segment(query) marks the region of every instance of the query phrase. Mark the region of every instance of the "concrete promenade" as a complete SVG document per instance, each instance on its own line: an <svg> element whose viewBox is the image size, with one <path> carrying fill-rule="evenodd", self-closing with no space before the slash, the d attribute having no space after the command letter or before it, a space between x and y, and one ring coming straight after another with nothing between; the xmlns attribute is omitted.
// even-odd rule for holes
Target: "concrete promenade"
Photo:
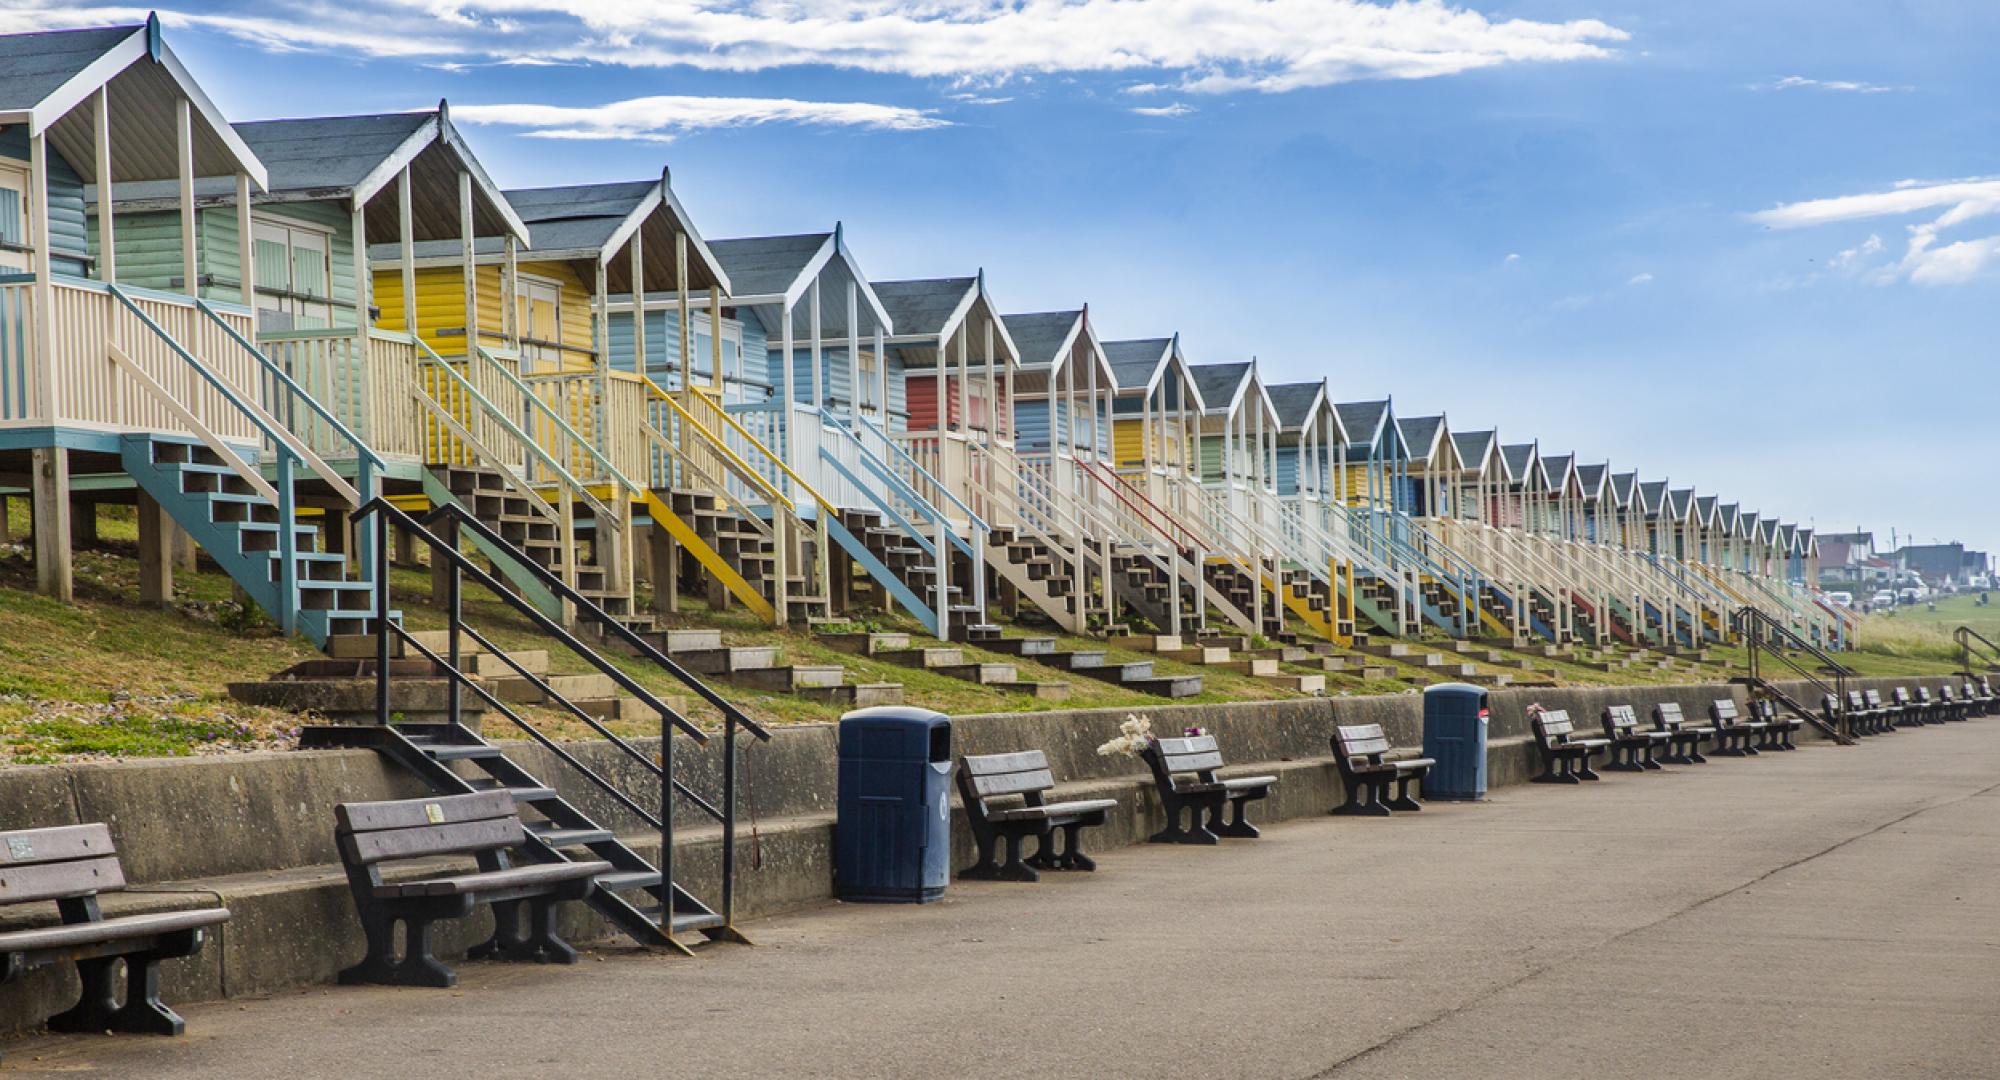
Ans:
<svg viewBox="0 0 2000 1080"><path fill-rule="evenodd" d="M1106 853L1095 876L1048 875L1040 886L954 883L946 902L921 908L830 905L749 925L759 948L714 948L692 961L601 950L571 969L465 965L459 991L317 988L264 1000L187 1006L187 1038L36 1038L8 1046L4 1071L208 1078L653 1076L1084 1077L1989 1077L2000 1075L2000 719L1869 739L1866 743L1605 779L1586 787L1510 786L1483 805L1442 805L1390 820L1322 819L1272 826L1263 840L1208 849L1143 847Z"/></svg>

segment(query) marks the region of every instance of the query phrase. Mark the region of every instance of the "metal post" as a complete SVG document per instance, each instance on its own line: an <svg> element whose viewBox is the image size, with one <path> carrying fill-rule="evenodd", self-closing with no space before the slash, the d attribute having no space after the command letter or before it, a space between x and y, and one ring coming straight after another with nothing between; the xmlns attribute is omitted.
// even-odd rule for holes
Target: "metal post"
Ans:
<svg viewBox="0 0 2000 1080"><path fill-rule="evenodd" d="M461 636L463 621L462 614L462 564L441 552L433 551L433 558L446 557L450 563L451 569L447 590L448 644L448 715L453 723L459 723L461 714L462 684ZM459 523L454 517L446 526L444 539L454 553L459 545Z"/></svg>
<svg viewBox="0 0 2000 1080"><path fill-rule="evenodd" d="M378 724L386 726L390 723L390 641L391 636L390 615L391 607L388 544L389 515L385 507L379 506L373 508L377 536L375 573L378 584L375 593L375 616L377 643L376 711ZM434 551L433 558L440 556Z"/></svg>

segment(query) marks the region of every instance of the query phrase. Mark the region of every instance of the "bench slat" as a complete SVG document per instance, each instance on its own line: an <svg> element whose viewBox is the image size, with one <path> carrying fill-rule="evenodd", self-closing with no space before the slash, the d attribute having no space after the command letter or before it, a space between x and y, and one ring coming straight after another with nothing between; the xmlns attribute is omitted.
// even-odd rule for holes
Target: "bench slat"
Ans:
<svg viewBox="0 0 2000 1080"><path fill-rule="evenodd" d="M186 911L164 912L112 918L98 921L0 933L0 953L19 953L68 948L176 932L219 924L231 917L224 907Z"/></svg>
<svg viewBox="0 0 2000 1080"><path fill-rule="evenodd" d="M1032 770L997 774L975 775L969 777L977 797L984 798L1047 790L1053 788L1055 784L1052 773L1044 766Z"/></svg>
<svg viewBox="0 0 2000 1080"><path fill-rule="evenodd" d="M101 857L35 864L0 866L0 904L75 897L124 889L125 881L117 857L108 854Z"/></svg>
<svg viewBox="0 0 2000 1080"><path fill-rule="evenodd" d="M1382 726L1378 724L1338 726L1336 730L1343 753L1349 757L1374 755L1388 752L1391 747Z"/></svg>
<svg viewBox="0 0 2000 1080"><path fill-rule="evenodd" d="M343 833L414 828L517 816L512 795L504 790L496 791L423 799L341 804L336 807L337 831Z"/></svg>
<svg viewBox="0 0 2000 1080"><path fill-rule="evenodd" d="M1161 754L1168 756L1188 755L1215 752L1219 749L1216 737L1209 735L1186 737L1157 739L1156 743Z"/></svg>
<svg viewBox="0 0 2000 1080"><path fill-rule="evenodd" d="M437 855L472 853L514 846L523 842L523 828L518 818L511 815L507 818L466 821L450 824L350 833L340 838L344 853L353 865L368 865L383 861Z"/></svg>
<svg viewBox="0 0 2000 1080"><path fill-rule="evenodd" d="M100 857L115 854L108 827L101 822L79 825L0 832L0 865L14 866Z"/></svg>
<svg viewBox="0 0 2000 1080"><path fill-rule="evenodd" d="M1218 752L1211 750L1203 753L1172 755L1163 755L1163 765L1169 773L1186 773L1219 768L1223 765L1222 755Z"/></svg>
<svg viewBox="0 0 2000 1080"><path fill-rule="evenodd" d="M961 759L966 775L979 776L1022 772L1047 769L1046 757L1042 751L1032 750L1018 752L988 755L967 755Z"/></svg>
<svg viewBox="0 0 2000 1080"><path fill-rule="evenodd" d="M471 873L435 878L384 884L374 889L374 896L383 899L420 896L444 896L493 891L520 886L549 884L594 877L611 871L610 863L594 861L539 864L491 872Z"/></svg>

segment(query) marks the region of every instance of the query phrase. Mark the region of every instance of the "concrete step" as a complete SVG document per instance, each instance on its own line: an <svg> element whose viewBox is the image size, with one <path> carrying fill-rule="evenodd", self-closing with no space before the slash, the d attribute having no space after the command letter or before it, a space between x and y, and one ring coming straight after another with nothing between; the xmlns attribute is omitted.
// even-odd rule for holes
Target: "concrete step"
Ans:
<svg viewBox="0 0 2000 1080"><path fill-rule="evenodd" d="M886 633L858 632L818 635L817 640L834 649L855 655L875 656L885 652L910 649L911 636L906 633Z"/></svg>
<svg viewBox="0 0 2000 1080"><path fill-rule="evenodd" d="M895 705L904 703L904 687L899 683L843 683L829 686L809 686L800 688L794 692L803 698L854 708L860 708L881 705Z"/></svg>
<svg viewBox="0 0 2000 1080"><path fill-rule="evenodd" d="M757 689L785 693L796 693L808 688L819 689L843 685L845 671L837 665L799 664L740 670L725 675L730 681Z"/></svg>
<svg viewBox="0 0 2000 1080"><path fill-rule="evenodd" d="M934 666L929 669L939 674L972 682L982 685L993 685L1016 682L1018 678L1017 667L1012 663L972 662L966 663Z"/></svg>
<svg viewBox="0 0 2000 1080"><path fill-rule="evenodd" d="M618 684L609 676L598 673L585 674L551 675L544 680L552 691L571 701L614 699L619 693ZM544 701L544 693L530 680L518 676L491 680L492 692L502 701L533 704Z"/></svg>
<svg viewBox="0 0 2000 1080"><path fill-rule="evenodd" d="M368 659L377 656L377 637L371 634L338 634L329 636L325 650L328 657L343 659ZM409 636L424 647L442 655L449 647L449 635L446 630L411 631ZM391 641L390 655L396 659L422 655L399 638ZM479 652L479 648L469 640L461 636L461 655Z"/></svg>
<svg viewBox="0 0 2000 1080"><path fill-rule="evenodd" d="M1251 659L1234 660L1214 666L1241 674L1267 678L1278 676L1280 672L1279 660L1267 658L1249 658Z"/></svg>
<svg viewBox="0 0 2000 1080"><path fill-rule="evenodd" d="M1259 676L1260 680L1303 694L1324 694L1326 689L1326 676L1316 674L1301 674L1280 673Z"/></svg>
<svg viewBox="0 0 2000 1080"><path fill-rule="evenodd" d="M1215 665L1226 664L1231 661L1231 650L1227 647L1192 646L1180 648L1156 650L1161 656L1179 662L1197 665Z"/></svg>
<svg viewBox="0 0 2000 1080"><path fill-rule="evenodd" d="M670 656L677 656L684 652L719 649L723 647L722 631L710 629L669 629L649 635L654 645Z"/></svg>
<svg viewBox="0 0 2000 1080"><path fill-rule="evenodd" d="M925 648L897 649L888 650L875 654L878 659L910 667L932 669L960 665L965 662L963 649L947 647L927 647Z"/></svg>
<svg viewBox="0 0 2000 1080"><path fill-rule="evenodd" d="M693 673L704 675L723 675L773 667L777 662L779 649L775 646L724 646L715 648L690 649L674 655L676 661Z"/></svg>
<svg viewBox="0 0 2000 1080"><path fill-rule="evenodd" d="M1005 692L1025 694L1038 700L1059 701L1067 699L1071 693L1071 684L1064 682L1004 681L986 684Z"/></svg>
<svg viewBox="0 0 2000 1080"><path fill-rule="evenodd" d="M1172 676L1155 676L1127 681L1121 684L1136 691L1167 698L1178 698L1195 696L1203 692L1202 677L1198 675L1176 675Z"/></svg>
<svg viewBox="0 0 2000 1080"><path fill-rule="evenodd" d="M1005 638L981 642L981 647L1000 653L1039 659L1057 654L1057 638L1042 636L1031 637Z"/></svg>

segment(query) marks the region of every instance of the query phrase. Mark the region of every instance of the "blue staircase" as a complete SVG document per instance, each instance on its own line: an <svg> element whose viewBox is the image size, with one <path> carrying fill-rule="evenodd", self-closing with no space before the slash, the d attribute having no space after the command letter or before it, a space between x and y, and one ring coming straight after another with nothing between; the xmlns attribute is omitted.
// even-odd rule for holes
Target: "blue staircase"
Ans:
<svg viewBox="0 0 2000 1080"><path fill-rule="evenodd" d="M120 437L122 465L140 487L225 570L236 584L287 633L298 632L323 648L331 635L369 633L373 617L374 589L369 582L348 579L345 555L320 551L319 528L298 524L289 507L282 507L254 486L246 474L199 440L139 432Z"/></svg>

